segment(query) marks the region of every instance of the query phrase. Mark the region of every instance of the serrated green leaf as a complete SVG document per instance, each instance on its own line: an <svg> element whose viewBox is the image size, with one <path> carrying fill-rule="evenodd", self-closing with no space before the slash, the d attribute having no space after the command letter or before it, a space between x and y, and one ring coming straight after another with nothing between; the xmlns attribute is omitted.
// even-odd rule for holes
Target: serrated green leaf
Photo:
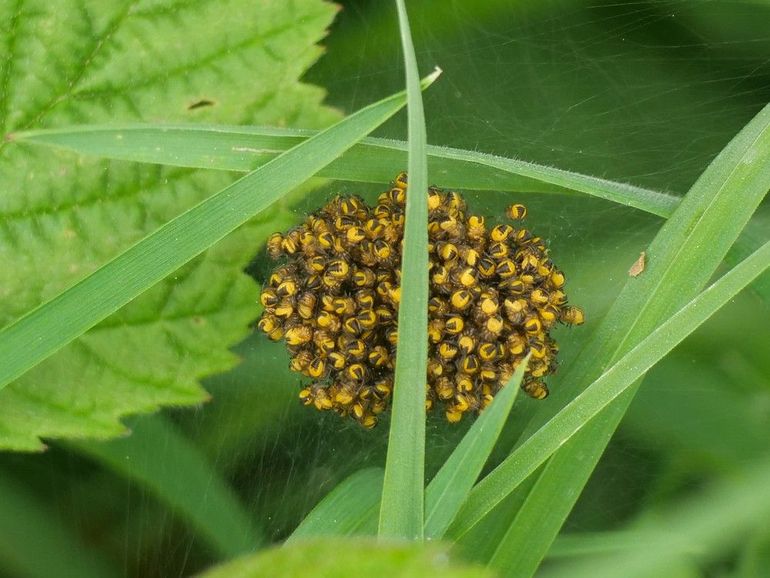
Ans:
<svg viewBox="0 0 770 578"><path fill-rule="evenodd" d="M339 484L315 506L287 540L287 544L310 538L322 536L349 536L354 534L379 511L384 472L383 468L367 468L354 473Z"/></svg>
<svg viewBox="0 0 770 578"><path fill-rule="evenodd" d="M422 578L430 576L440 576L444 578L491 578L495 575L484 567L452 564L445 548L435 545L410 544L400 543L389 544L361 538L349 539L335 538L301 540L284 548L274 548L218 566L202 574L200 578L295 578L299 577L328 578L358 578L364 576L386 576L390 578Z"/></svg>
<svg viewBox="0 0 770 578"><path fill-rule="evenodd" d="M0 389L42 361L215 244L312 177L318 170L359 139L396 113L406 101L403 92L381 100L360 110L309 140L288 151L161 226L141 241L132 246L68 289L31 311L0 331ZM426 87L433 81L428 77Z"/></svg>
<svg viewBox="0 0 770 578"><path fill-rule="evenodd" d="M255 4L242 0L203 5L196 2L98 2L94 0L66 0L54 3L32 0L24 3L0 2L0 20L7 28L0 44L0 127L6 132L78 122L163 121L253 122L323 127L339 115L319 105L323 91L296 81L321 52L317 45L335 12L334 5L316 0ZM152 411L161 406L199 403L208 397L197 382L201 376L226 370L238 361L226 348L246 335L248 322L255 317L253 283L241 271L266 235L279 226L286 209L278 206L193 262L0 393L0 448L40 450L39 437L110 437L124 432L118 417L132 413ZM232 181L229 175L82 160L0 141L0 245L0 325L4 325L40 303L46 301L161 225ZM214 105L188 109L204 98Z"/></svg>
<svg viewBox="0 0 770 578"><path fill-rule="evenodd" d="M34 450L40 447L38 437L88 437L101 439L126 433L118 418L128 413L153 411L164 405L196 404L206 400L208 396L198 383L200 376L227 370L239 360L225 346L246 336L248 321L254 317L254 286L240 271L245 264L241 253L253 238L263 239L272 232L276 223L289 221L287 209L277 208L269 222L252 224L142 296L141 301L130 305L33 369L0 392L0 447L18 450Z"/></svg>

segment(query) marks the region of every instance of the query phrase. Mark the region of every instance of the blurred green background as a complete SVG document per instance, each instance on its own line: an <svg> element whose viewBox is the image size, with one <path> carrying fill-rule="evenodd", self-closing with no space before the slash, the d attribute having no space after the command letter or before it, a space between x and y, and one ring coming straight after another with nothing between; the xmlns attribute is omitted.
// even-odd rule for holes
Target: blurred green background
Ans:
<svg viewBox="0 0 770 578"><path fill-rule="evenodd" d="M499 154L683 194L724 145L770 98L770 2L546 2L491 0L412 0L409 5L413 34L423 74L438 64L445 74L425 95L429 142ZM648 375L638 397L569 520L565 532L607 531L642 522L711 479L739 471L770 446L770 305L749 292L723 310ZM387 425L368 432L332 416L305 409L296 400L298 379L289 373L283 348L255 335L235 348L245 362L233 372L206 380L213 401L197 409L166 412L235 486L269 542L283 539L313 505L340 480L361 467L384 464ZM55 444L43 455L0 455L0 476L46 506L70 530L125 576L182 576L203 569L217 557L195 533L139 485L107 471L68 446ZM584 327L558 330L564 359L574 354L622 286L628 269L661 225L660 219L595 199L520 195L529 208L531 228L549 240L554 260L567 273L570 301L585 307L588 321ZM326 41L327 53L304 79L328 90L327 102L347 113L397 89L404 81L395 10L389 1L345 1ZM745 551L706 569L687 568L683 576L744 576L747 565L769 547L768 534L747 538ZM469 424L451 427L433 415L428 426L428 472L434 472ZM537 402L520 397L497 453L498 458L510 447ZM298 203L297 218L335 192L374 192L373 188L333 183ZM475 211L492 216L511 200L509 196L485 193L467 196ZM406 138L405 115L385 125L377 135ZM15 576L12 555L0 547L0 576ZM550 380L551 389L560 387L558 374ZM163 439L149 451L163 451Z"/></svg>

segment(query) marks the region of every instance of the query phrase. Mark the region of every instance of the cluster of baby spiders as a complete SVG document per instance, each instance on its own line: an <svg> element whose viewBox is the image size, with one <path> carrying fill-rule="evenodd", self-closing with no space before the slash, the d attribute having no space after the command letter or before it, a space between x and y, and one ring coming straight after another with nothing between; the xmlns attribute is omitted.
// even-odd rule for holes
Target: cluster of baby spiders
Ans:
<svg viewBox="0 0 770 578"><path fill-rule="evenodd" d="M351 417L367 428L375 427L378 415L387 409L392 394L400 296L400 270L407 178L402 172L389 190L380 195L376 207L369 207L358 197L337 197L289 232L272 234L268 242L268 254L285 262L273 271L260 296L264 311L258 325L272 340L284 339L291 355L291 368L314 380L299 392L303 403ZM442 403L448 422L458 422L465 413L485 409L528 353L532 355L521 387L531 396L542 400L549 392L542 379L556 370L558 346L548 332L558 322L577 326L585 321L581 309L567 305L564 274L552 264L543 240L528 230L503 223L488 227L484 217L467 213L466 205L459 193L431 187L428 192L429 224L430 293L428 327L429 355L426 388L426 408ZM508 208L507 215L515 223L526 217L526 207L516 203Z"/></svg>

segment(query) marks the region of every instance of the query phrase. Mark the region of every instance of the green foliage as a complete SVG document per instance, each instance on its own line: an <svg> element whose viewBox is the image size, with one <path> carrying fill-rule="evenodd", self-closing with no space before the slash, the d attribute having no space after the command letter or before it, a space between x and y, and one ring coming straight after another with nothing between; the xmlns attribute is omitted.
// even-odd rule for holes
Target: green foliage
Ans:
<svg viewBox="0 0 770 578"><path fill-rule="evenodd" d="M520 389L521 382L529 362L529 353L518 367L509 381L497 395L491 405L474 423L439 471L426 488L426 509L425 534L432 539L441 539L448 527L456 517L459 510L466 500L483 467L487 461L498 439Z"/></svg>
<svg viewBox="0 0 770 578"><path fill-rule="evenodd" d="M686 337L770 266L770 241L664 322L647 337L610 367L586 389L521 444L496 468L476 486L465 507L458 515L453 534L458 537L469 530L540 466L571 439L581 428L589 427L601 412L621 395ZM508 551L499 549L506 557Z"/></svg>
<svg viewBox="0 0 770 578"><path fill-rule="evenodd" d="M363 109L276 158L168 222L73 286L6 327L0 334L0 388L24 373L115 311L242 225L312 177L318 170L401 108L405 99L403 94L397 94Z"/></svg>
<svg viewBox="0 0 770 578"><path fill-rule="evenodd" d="M299 541L283 548L270 549L248 557L235 560L204 573L200 578L294 578L300 576L312 576L316 578L357 578L361 576L386 576L396 578L422 578L428 576L441 576L445 578L491 578L495 575L490 570L450 562L446 550L433 545L427 547L417 544L396 544L380 543L364 539L326 539Z"/></svg>
<svg viewBox="0 0 770 578"><path fill-rule="evenodd" d="M323 126L338 115L319 104L323 91L297 81L300 74L320 55L316 45L335 12L333 5L314 1L263 4L257 13L252 3L239 0L202 6L195 2L162 2L147 4L71 0L64 2L0 2L0 20L6 28L0 48L0 76L3 80L0 121L3 132L84 122L123 120L194 120ZM246 336L248 323L255 317L253 282L241 272L266 235L288 223L288 213L279 204L24 376L0 393L0 447L19 450L41 450L40 437L111 437L125 432L118 419L125 414L158 410L160 406L197 404L208 399L197 379L229 369L238 361L226 348ZM0 324L4 325L51 298L163 224L229 183L229 175L80 160L4 141L0 143L0 262ZM203 99L214 102L212 106L188 108Z"/></svg>
<svg viewBox="0 0 770 578"><path fill-rule="evenodd" d="M269 127L185 125L134 125L120 126L108 125L41 131L28 131L12 135L14 139L58 147L82 154L184 167L240 171L251 170L314 135L317 131L297 129L281 129ZM426 145L429 174L439 175L441 186L449 188L555 194L575 191L598 197L664 217L669 217L680 201L676 196L636 186L515 159L501 157L477 151ZM393 167L407 166L409 145L405 141L367 137L318 174L333 179L359 182L388 183L393 177Z"/></svg>
<svg viewBox="0 0 770 578"><path fill-rule="evenodd" d="M550 250L567 274L570 298L587 309L587 326L559 332L562 365L545 402L518 399L511 383L469 429L417 419L420 376L395 388L413 394L394 414L387 467L401 476L384 476L385 427L364 433L295 407L296 377L288 372L283 349L253 336L228 353L254 315L255 286L240 272L269 232L285 229L318 200L282 201L0 392L0 446L37 450L40 436L110 437L122 432L122 415L202 401L201 376L245 364L203 382L216 399L198 410L132 420L134 436L103 442L69 442L42 456L2 455L0 574L112 575L164 575L194 572L270 540L289 543L216 567L206 576L387 575L489 576L491 570L450 566L444 549L361 539L378 531L398 537L451 537L453 558L472 560L512 576L678 576L761 577L768 558L768 361L770 289L767 206L760 206L770 184L770 109L767 103L767 31L757 24L770 8L714 2L701 8L668 1L605 5L576 2L511 3L495 0L470 5L417 0L408 6L421 66L439 64L448 72L440 90L429 92L425 105L431 141L455 147L427 146L411 40L400 11L410 91L410 112L383 127L379 135L411 139L366 138L316 174L345 181L319 193L370 190L360 183L384 183L409 163L412 181L481 192L465 197L492 221L513 198L531 209L526 225L550 241ZM314 46L334 9L318 1L260 3L258 22L244 17L245 3L72 3L0 2L0 118L10 140L0 144L0 176L9 193L0 196L0 257L12 265L1 273L0 325L10 323L232 181L224 171L268 170L296 145L308 146L338 114L318 104L322 92L296 80L319 53ZM348 1L329 43L332 52L305 77L331 89L330 101L349 113L404 84L394 4ZM415 326L401 335L400 360L419 334L420 292L408 290L401 311ZM114 160L85 160L29 145L42 144ZM51 318L37 327L58 335L74 331ZM636 279L626 273L643 249L647 267ZM33 348L16 341L7 371ZM57 569L39 553L71 552ZM323 165L315 161L283 164L284 173ZM410 238L404 251L417 262L424 249ZM437 472L423 494L423 457L427 475ZM735 296L753 280L755 295ZM168 165L137 168L124 160ZM413 362L401 370L425 373ZM259 122L282 128L238 125Z"/></svg>
<svg viewBox="0 0 770 578"><path fill-rule="evenodd" d="M425 405L425 385L428 351L427 325L428 313L428 222L427 189L428 185L425 120L416 58L404 0L396 0L405 65L408 100L409 168L409 193L406 200L401 273L401 300L398 313L398 336L391 423L383 484L378 536L386 538L423 539L424 519Z"/></svg>
<svg viewBox="0 0 770 578"><path fill-rule="evenodd" d="M302 129L281 129L269 127L182 125L108 125L44 131L29 131L12 135L15 140L58 147L84 154L174 166L240 171L251 170L314 135L317 131ZM672 194L513 158L506 158L477 151L427 145L429 174L440 175L442 186L467 190L546 194L557 198L562 194L581 193L668 218L682 199ZM408 142L367 137L318 174L336 180L376 183L387 183L393 176L393 168L407 165ZM726 257L727 262L734 265L759 246L765 238L768 218L758 215L748 225ZM766 301L770 299L770 275L753 287Z"/></svg>
<svg viewBox="0 0 770 578"><path fill-rule="evenodd" d="M489 407L474 423L425 490L425 536L429 539L440 539L466 499L482 468L490 456L518 393L526 367L526 361L517 370ZM335 535L369 535L374 516L379 512L381 505L380 494L383 482L384 472L378 468L360 470L334 488L308 515L288 540L292 542L299 538Z"/></svg>
<svg viewBox="0 0 770 578"><path fill-rule="evenodd" d="M568 385L557 394L561 403L597 378L604 367L632 349L700 291L712 275L770 188L770 105L768 105L727 145L696 182L673 215L665 223L647 250L649 262L644 274L629 279L607 315L566 375ZM528 575L534 572L554 540L638 388L638 384L626 391L557 452L545 467L510 527L497 554L497 565L515 574ZM552 417L552 408L540 412L529 426L531 432ZM532 532L538 536L538 543L532 544ZM516 557L511 552L523 552Z"/></svg>

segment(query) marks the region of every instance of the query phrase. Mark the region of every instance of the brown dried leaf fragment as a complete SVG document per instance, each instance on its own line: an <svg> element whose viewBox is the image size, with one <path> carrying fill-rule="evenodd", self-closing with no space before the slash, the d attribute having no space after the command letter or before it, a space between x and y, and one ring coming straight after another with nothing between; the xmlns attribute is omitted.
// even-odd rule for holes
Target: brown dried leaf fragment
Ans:
<svg viewBox="0 0 770 578"><path fill-rule="evenodd" d="M629 276L634 277L634 278L640 275L644 271L646 264L646 252L642 251L637 259L631 267L628 272Z"/></svg>

